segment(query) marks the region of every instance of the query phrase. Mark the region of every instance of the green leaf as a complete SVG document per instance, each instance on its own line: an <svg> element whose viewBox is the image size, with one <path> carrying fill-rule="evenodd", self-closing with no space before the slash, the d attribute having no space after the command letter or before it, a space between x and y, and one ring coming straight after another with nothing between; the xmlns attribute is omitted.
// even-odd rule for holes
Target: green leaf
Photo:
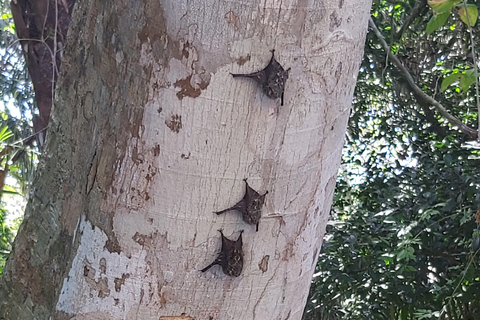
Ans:
<svg viewBox="0 0 480 320"><path fill-rule="evenodd" d="M6 125L4 127L0 129L0 142L2 142L13 136L13 134Z"/></svg>
<svg viewBox="0 0 480 320"><path fill-rule="evenodd" d="M462 1L460 0L430 0L432 1L428 1L428 5L437 13L446 13L446 12L450 13L451 9L457 4Z"/></svg>
<svg viewBox="0 0 480 320"><path fill-rule="evenodd" d="M3 28L3 30L9 32L14 35L16 34L15 29L15 25L12 23L8 25Z"/></svg>
<svg viewBox="0 0 480 320"><path fill-rule="evenodd" d="M411 247L406 247L406 248L402 250L397 254L397 258L399 261L404 260L409 261L415 259L414 249Z"/></svg>
<svg viewBox="0 0 480 320"><path fill-rule="evenodd" d="M3 191L2 189L2 194L9 194L16 195L20 195L22 194L17 191L15 191L4 189Z"/></svg>
<svg viewBox="0 0 480 320"><path fill-rule="evenodd" d="M428 209L420 215L420 220L430 220L430 219L432 216L440 214L440 211L433 209Z"/></svg>
<svg viewBox="0 0 480 320"><path fill-rule="evenodd" d="M446 90L446 88L456 81L461 77L461 74L459 73L454 73L449 75L444 78L441 84L441 88L440 89L442 92Z"/></svg>
<svg viewBox="0 0 480 320"><path fill-rule="evenodd" d="M445 25L446 22L450 14L450 11L447 12L434 14L430 20L427 24L426 29L427 34L431 34L434 31Z"/></svg>
<svg viewBox="0 0 480 320"><path fill-rule="evenodd" d="M478 16L478 9L476 5L470 4L468 4L465 6L462 5L458 11L461 20L468 26L474 26L476 23ZM468 15L468 20L467 17L467 13ZM469 25L468 21L469 22L471 23Z"/></svg>
<svg viewBox="0 0 480 320"><path fill-rule="evenodd" d="M417 270L415 267L408 265L407 265L405 269L405 271L414 272L418 271Z"/></svg>
<svg viewBox="0 0 480 320"><path fill-rule="evenodd" d="M391 265L389 264L393 263L393 257L390 255L382 255L382 256L378 258L383 261L385 264L386 265Z"/></svg>
<svg viewBox="0 0 480 320"><path fill-rule="evenodd" d="M466 72L461 76L459 84L463 92L466 92L469 88L475 81L475 79L474 72ZM470 71L475 71L473 70L467 70Z"/></svg>

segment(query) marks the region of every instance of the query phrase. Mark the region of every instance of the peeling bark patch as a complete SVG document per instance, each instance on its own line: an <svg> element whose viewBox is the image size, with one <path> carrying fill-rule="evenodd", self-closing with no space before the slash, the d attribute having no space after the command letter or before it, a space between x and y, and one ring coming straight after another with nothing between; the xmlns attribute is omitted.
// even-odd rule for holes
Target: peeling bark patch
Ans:
<svg viewBox="0 0 480 320"><path fill-rule="evenodd" d="M337 28L341 25L342 21L342 18L339 18L335 10L330 16L330 23L329 30L330 32L335 31L333 30Z"/></svg>
<svg viewBox="0 0 480 320"><path fill-rule="evenodd" d="M159 247L166 241L167 235L160 234L156 231L152 234L146 235L136 232L132 238L132 240L139 244L140 245L149 248L154 248Z"/></svg>
<svg viewBox="0 0 480 320"><path fill-rule="evenodd" d="M147 237L146 235L139 234L137 231L132 238L132 240L136 242L142 246L144 246L145 242L145 241Z"/></svg>
<svg viewBox="0 0 480 320"><path fill-rule="evenodd" d="M195 318L188 316L184 313L180 314L182 315L176 316L162 316L158 319L161 320L195 320Z"/></svg>
<svg viewBox="0 0 480 320"><path fill-rule="evenodd" d="M166 305L167 301L165 297L165 293L162 293L160 296L160 304L161 308L164 308Z"/></svg>
<svg viewBox="0 0 480 320"><path fill-rule="evenodd" d="M99 262L100 268L101 273L106 274L106 259L102 257Z"/></svg>
<svg viewBox="0 0 480 320"><path fill-rule="evenodd" d="M115 253L120 254L121 250L121 248L116 237L113 235L107 240L105 244L105 248L111 253Z"/></svg>
<svg viewBox="0 0 480 320"><path fill-rule="evenodd" d="M250 61L251 57L250 53L249 55L248 53L246 57L241 57L236 60L237 64L240 66L241 66L247 62Z"/></svg>
<svg viewBox="0 0 480 320"><path fill-rule="evenodd" d="M92 268L90 263L89 261L85 259L84 262L84 273L83 273L85 277L88 277L92 279L94 278L96 271L95 273L95 269Z"/></svg>
<svg viewBox="0 0 480 320"><path fill-rule="evenodd" d="M100 278L97 282L95 279L96 269L92 268L88 260L84 260L84 272L83 272L85 279L86 283L89 285L92 290L98 291L98 297L102 298L106 298L110 295L110 291L108 287L108 279L105 277Z"/></svg>
<svg viewBox="0 0 480 320"><path fill-rule="evenodd" d="M204 90L208 87L208 83L202 80L201 82L197 83L195 87L191 84L192 79L192 75L188 75L185 79L181 79L174 83L174 86L180 88L180 91L176 94L178 98L178 99L182 100L185 96L189 97L194 98L200 96L202 90Z"/></svg>
<svg viewBox="0 0 480 320"><path fill-rule="evenodd" d="M181 117L182 116L174 114L176 115L172 115L170 119L166 120L165 123L169 129L177 133L179 132L182 127Z"/></svg>
<svg viewBox="0 0 480 320"><path fill-rule="evenodd" d="M260 271L261 269L264 274L268 269L269 255L265 255L262 259L260 263L258 264Z"/></svg>
<svg viewBox="0 0 480 320"><path fill-rule="evenodd" d="M155 170L153 169L155 168L151 168L153 167L149 165L148 172L145 177L146 181L151 182L152 182L156 174Z"/></svg>
<svg viewBox="0 0 480 320"><path fill-rule="evenodd" d="M108 288L108 279L106 278L101 278L97 283L98 293L98 297L101 298L105 298L109 296L110 295L110 291Z"/></svg>
<svg viewBox="0 0 480 320"><path fill-rule="evenodd" d="M115 289L116 292L120 292L121 291L121 287L125 282L125 280L129 278L129 274L122 274L122 277L120 278L116 278L114 279Z"/></svg>
<svg viewBox="0 0 480 320"><path fill-rule="evenodd" d="M239 21L239 17L236 15L235 15L233 11L228 11L224 16L224 17L228 24L234 25L233 26L235 30L238 30L240 28L238 27Z"/></svg>
<svg viewBox="0 0 480 320"><path fill-rule="evenodd" d="M282 254L283 254L282 259L284 261L288 261L294 254L294 247L292 243L288 243L286 247L283 251Z"/></svg>

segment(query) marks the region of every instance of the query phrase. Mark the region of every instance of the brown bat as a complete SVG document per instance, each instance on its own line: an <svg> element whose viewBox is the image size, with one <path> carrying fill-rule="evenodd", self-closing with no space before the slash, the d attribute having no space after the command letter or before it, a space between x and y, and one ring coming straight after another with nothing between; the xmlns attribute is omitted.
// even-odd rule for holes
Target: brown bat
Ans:
<svg viewBox="0 0 480 320"><path fill-rule="evenodd" d="M281 98L281 104L283 107L284 100L283 98L284 94L285 84L288 78L290 69L286 70L275 60L274 55L274 49L271 49L272 55L269 63L263 70L249 74L232 74L233 77L246 77L254 79L261 87L263 91L269 98L276 99Z"/></svg>
<svg viewBox="0 0 480 320"><path fill-rule="evenodd" d="M243 220L249 224L253 224L256 225L256 231L258 231L258 227L259 221L261 217L261 209L264 203L265 197L268 192L267 190L262 196L248 185L247 179L244 179L246 186L246 191L244 197L236 204L234 206L221 211L215 212L218 215L222 214L229 211L235 210L239 211L242 215Z"/></svg>
<svg viewBox="0 0 480 320"><path fill-rule="evenodd" d="M230 276L237 277L241 274L243 267L243 252L242 248L243 244L242 237L243 230L240 231L240 235L237 240L230 240L225 237L221 229L217 231L221 232L222 244L221 250L216 259L209 265L201 270L203 273L215 265L220 265L222 269L225 274Z"/></svg>

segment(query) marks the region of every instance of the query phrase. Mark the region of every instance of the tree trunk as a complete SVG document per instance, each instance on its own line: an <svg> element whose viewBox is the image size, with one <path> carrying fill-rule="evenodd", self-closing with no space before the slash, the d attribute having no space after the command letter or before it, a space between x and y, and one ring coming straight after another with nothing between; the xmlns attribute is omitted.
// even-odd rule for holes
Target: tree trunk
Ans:
<svg viewBox="0 0 480 320"><path fill-rule="evenodd" d="M362 55L370 1L178 1L110 1L87 0L77 2L73 15L46 146L23 221L0 283L0 315L7 319L293 319L301 318L329 213L357 73ZM269 99L251 79L231 77L230 73L248 73L260 70L270 61L270 49L275 49L275 57L285 69L291 68L286 84L284 105L280 107L280 99ZM217 265L203 273L199 271L215 259L221 244L219 229L230 239L236 239L243 229L244 268L240 277L227 277ZM261 194L267 191L258 232L234 211L217 216L214 212L233 206L245 193L244 177Z"/></svg>
<svg viewBox="0 0 480 320"><path fill-rule="evenodd" d="M60 66L68 28L75 0L12 0L10 3L16 31L19 41L22 46L24 56L35 93L35 100L38 114L33 114L33 126L39 147L44 146L45 130L49 122L52 103L52 95Z"/></svg>

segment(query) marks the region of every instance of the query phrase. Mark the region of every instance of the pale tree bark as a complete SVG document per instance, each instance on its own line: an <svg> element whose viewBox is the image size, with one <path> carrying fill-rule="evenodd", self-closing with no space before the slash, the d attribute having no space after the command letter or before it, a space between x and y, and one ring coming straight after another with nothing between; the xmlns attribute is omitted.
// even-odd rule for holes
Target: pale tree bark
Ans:
<svg viewBox="0 0 480 320"><path fill-rule="evenodd" d="M40 164L25 217L0 284L0 316L10 319L300 319L303 311L329 213L356 77L363 52L370 2L349 0L321 1L292 0L282 1L108 1L86 0L77 2L70 29L44 156ZM248 73L262 69L269 60L271 48L283 67L291 69L285 92L285 104L269 99L251 80L233 78L230 73ZM219 228L230 238L236 238L242 229L245 265L242 274L235 278L224 275L218 265L204 273L198 271L214 260L220 247ZM268 191L258 232L235 212L217 216L213 212L233 205L244 195L244 177L260 193Z"/></svg>

